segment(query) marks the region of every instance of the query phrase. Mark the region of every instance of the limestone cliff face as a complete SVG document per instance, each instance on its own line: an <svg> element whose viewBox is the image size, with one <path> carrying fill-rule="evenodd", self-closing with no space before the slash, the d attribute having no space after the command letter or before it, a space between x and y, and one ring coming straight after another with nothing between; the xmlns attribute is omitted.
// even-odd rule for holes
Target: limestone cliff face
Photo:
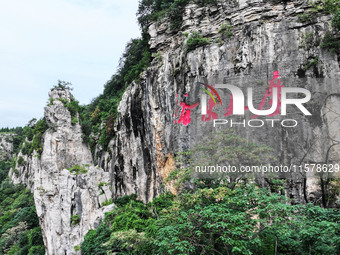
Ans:
<svg viewBox="0 0 340 255"><path fill-rule="evenodd" d="M308 1L241 1L223 1L213 7L199 7L193 4L188 5L184 14L182 32L172 33L167 20L149 26L150 46L156 56L151 65L142 75L140 82L131 84L124 94L119 106L115 129L116 136L109 144L109 152L102 151L97 145L94 160L87 145L83 144L81 128L78 123L72 125L70 113L62 101L71 100L72 96L68 90L55 90L50 93L53 103L45 108L45 117L50 127L44 135L43 152L32 156L18 155L23 157L25 164L16 166L17 173L12 170L10 176L14 183L25 183L34 193L35 201L43 232L48 254L76 254L74 247L80 243L88 230L95 227L104 212L113 206L102 207L102 203L111 199L134 193L145 202L150 201L164 189L163 180L175 166L174 158L177 153L188 150L214 129L211 122L202 121L199 107L191 111L191 123L186 126L174 123L181 111L180 102L184 101L188 104L199 102L200 90L195 82L204 82L210 84L231 84L241 88L254 87L254 101L259 104L275 71L279 71L281 82L287 87L302 87L312 91L312 98L306 107L312 113L311 117L302 115L297 109L289 109L287 118L298 120L297 128L266 125L260 128L234 127L239 135L257 143L264 143L274 149L281 164L322 163L340 163L339 127L340 123L340 73L338 56L320 47L321 38L329 29L330 16L321 14L304 23L298 22L298 15L308 10ZM290 176L286 193L298 203L320 199L320 187L314 174L298 174ZM186 33L190 34L196 31L211 42L189 52L186 48ZM232 116L224 116L226 107L216 107L212 110L222 119L238 119ZM224 36L220 29L227 21L232 35ZM83 170L77 175L66 169L76 166ZM226 102L229 96L221 91L221 96ZM244 118L251 119L248 112ZM179 113L176 119L175 112L177 108ZM274 118L282 119L281 115Z"/></svg>
<svg viewBox="0 0 340 255"><path fill-rule="evenodd" d="M4 133L0 134L0 161L2 161L10 159L12 157L13 147L13 142L12 144L13 138L13 134L9 133Z"/></svg>
<svg viewBox="0 0 340 255"><path fill-rule="evenodd" d="M102 169L93 165L90 150L82 141L81 126L77 123L72 126L70 112L64 105L62 101L70 101L73 95L67 90L54 90L49 93L53 103L45 108L45 117L50 128L44 134L43 152L41 156L35 152L32 156L18 154L25 159L25 164L21 166L17 164L16 167L18 174L11 170L10 175L14 183L24 183L33 190L36 208L42 230L47 253L52 255L65 254L76 254L74 246L79 245L88 230L97 226L106 211L112 210L113 205L102 206L102 202L109 201L112 196L109 186L110 174ZM78 166L78 170L70 171L74 166Z"/></svg>
<svg viewBox="0 0 340 255"><path fill-rule="evenodd" d="M308 1L241 1L221 1L217 6L201 8L193 4L187 5L183 20L182 31L174 34L170 29L169 22L164 21L152 24L149 29L151 47L158 57L154 59L151 66L143 75L141 82L132 84L125 93L118 109L117 137L111 144L115 154L112 163L107 167L113 174L112 182L115 196L137 193L142 200L148 201L159 193L163 178L174 168L174 155L181 151L185 151L198 142L205 134L213 132L212 122L202 122L199 106L191 112L191 123L187 126L175 123L175 111L178 107L178 119L181 112L180 102L184 101L189 105L200 101L199 87L194 84L199 81L211 84L231 84L239 87L246 91L246 87L254 87L254 106L259 104L275 71L279 71L281 82L287 87L303 87L312 92L312 99L306 106L313 116L305 116L295 109L289 109L286 117L279 116L270 117L277 119L295 119L299 122L297 128L287 128L277 125L273 128L269 125L259 128L235 127L239 135L251 141L266 144L275 150L280 163L288 165L305 163L340 162L339 128L340 77L339 60L337 55L319 47L323 36L330 28L330 17L321 14L302 24L297 16L309 10ZM320 197L320 187L314 173L289 175L291 181L287 188L287 194L298 203L310 202ZM188 52L186 48L187 35L195 31L209 39L210 43ZM218 118L240 120L234 117L224 117L225 107L215 107L212 111L218 114ZM222 36L221 28L225 23L230 25L231 36ZM223 99L229 99L223 91L219 90ZM317 58L313 65L309 63ZM249 112L245 118L250 119Z"/></svg>

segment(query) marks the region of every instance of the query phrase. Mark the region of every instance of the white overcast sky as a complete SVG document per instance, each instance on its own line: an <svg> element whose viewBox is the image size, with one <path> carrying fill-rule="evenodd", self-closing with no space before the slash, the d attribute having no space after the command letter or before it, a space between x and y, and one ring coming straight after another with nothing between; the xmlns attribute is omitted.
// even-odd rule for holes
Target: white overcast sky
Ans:
<svg viewBox="0 0 340 255"><path fill-rule="evenodd" d="M138 0L0 0L0 127L12 127L26 125L30 119L43 117L43 109L48 99L48 92L53 85L57 84L58 79L73 83L73 94L81 104L87 104L103 91L103 86L117 70L119 59L125 48L126 43L132 38L140 37L140 33L136 18Z"/></svg>

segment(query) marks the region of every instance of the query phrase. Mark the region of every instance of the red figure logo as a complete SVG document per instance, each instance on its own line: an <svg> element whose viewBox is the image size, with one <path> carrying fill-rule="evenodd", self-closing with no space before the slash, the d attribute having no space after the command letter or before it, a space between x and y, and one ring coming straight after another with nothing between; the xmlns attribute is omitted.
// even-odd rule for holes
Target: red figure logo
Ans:
<svg viewBox="0 0 340 255"><path fill-rule="evenodd" d="M274 113L271 114L267 116L271 116L278 115L280 114L281 104L281 88L285 86L283 85L281 85L281 81L277 78L279 78L279 72L277 71L275 71L273 75L273 79L269 81L269 88L267 89L263 98L259 105L259 110L262 110L266 102L267 98L270 98L269 103L270 107L273 103L273 88L277 88L278 98L277 107ZM257 118L257 115L253 115L252 118ZM275 84L274 81L277 80L277 81Z"/></svg>
<svg viewBox="0 0 340 255"><path fill-rule="evenodd" d="M312 115L302 104L308 102L311 97L311 93L307 90L303 88L286 88L281 82L279 78L279 72L275 71L273 74L273 78L269 81L269 85L257 109L253 104L252 88L250 86L247 90L248 94L248 106L245 106L245 98L241 89L233 85L223 84L218 84L214 87L210 85L199 82L195 83L198 85L202 85L206 88L199 88L207 94L201 94L201 120L205 122L218 119L218 114L212 110L220 103L222 107L222 101L218 93L215 88L223 89L227 89L231 92L228 106L225 110L224 116L239 115L244 115L248 110L253 114L251 118L256 118L260 115L265 116L286 115L286 108L287 104L292 104L299 108L305 115ZM189 105L182 101L180 105L182 109L180 117L175 123L181 123L187 126L191 121L191 111L199 105L199 102ZM305 94L305 98L287 99L287 93L301 93ZM176 94L176 102L175 117L177 117L178 94ZM263 109L268 102L270 108L266 110ZM211 96L207 101L207 95ZM188 93L183 96L187 97Z"/></svg>
<svg viewBox="0 0 340 255"><path fill-rule="evenodd" d="M186 126L191 122L191 116L190 118L191 112L191 110L198 106L199 104L199 102L196 103L192 105L188 105L184 102L182 101L180 105L181 105L182 109L180 117L178 121L176 120L175 119L175 123L181 123ZM177 103L176 104L176 110L175 117L177 117ZM178 101L178 95L176 95L176 102L179 102ZM183 95L186 97L189 95L187 94Z"/></svg>

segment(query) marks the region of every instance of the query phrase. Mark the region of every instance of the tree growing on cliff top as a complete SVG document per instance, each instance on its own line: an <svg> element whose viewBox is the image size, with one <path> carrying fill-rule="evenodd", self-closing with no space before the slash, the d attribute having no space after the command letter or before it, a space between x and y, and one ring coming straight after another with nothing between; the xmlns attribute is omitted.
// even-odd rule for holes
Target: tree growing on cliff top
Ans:
<svg viewBox="0 0 340 255"><path fill-rule="evenodd" d="M54 86L53 86L51 90L65 90L65 89L69 90L73 90L72 86L71 88L72 84L69 82L58 80L58 84Z"/></svg>

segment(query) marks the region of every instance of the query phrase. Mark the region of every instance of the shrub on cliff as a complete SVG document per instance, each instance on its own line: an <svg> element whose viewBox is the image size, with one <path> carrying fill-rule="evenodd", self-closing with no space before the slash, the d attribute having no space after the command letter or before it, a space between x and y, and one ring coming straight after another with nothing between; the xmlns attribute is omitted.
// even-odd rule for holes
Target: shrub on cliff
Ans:
<svg viewBox="0 0 340 255"><path fill-rule="evenodd" d="M80 109L80 121L84 134L83 141L89 143L93 153L96 142L97 143L102 146L105 151L110 141L114 136L114 126L117 115L117 110L122 94L129 84L140 79L140 74L150 65L151 59L151 54L148 42L149 36L144 32L141 39L132 39L127 45L124 53L121 59L118 71L105 85L103 94L94 99L91 104Z"/></svg>
<svg viewBox="0 0 340 255"><path fill-rule="evenodd" d="M139 23L143 29L147 29L151 22L155 22L160 20L165 17L169 18L170 28L173 31L177 31L180 29L183 22L183 17L186 5L190 3L194 3L201 7L211 5L217 5L218 1L216 0L196 0L192 1L186 0L142 0L139 2L139 6L137 14Z"/></svg>
<svg viewBox="0 0 340 255"><path fill-rule="evenodd" d="M208 38L204 38L202 35L197 32L193 32L189 37L186 42L186 47L188 52L189 51L193 50L198 47L206 45L210 43L210 40Z"/></svg>
<svg viewBox="0 0 340 255"><path fill-rule="evenodd" d="M48 127L47 123L44 117L33 124L32 126L28 125L23 128L19 134L15 136L15 140L16 138L18 145L19 143L18 149L13 152L15 153L19 151L17 150L21 150L22 154L26 155L30 155L35 151L40 155L41 155L43 148L43 136ZM17 164L21 165L24 163L19 156Z"/></svg>
<svg viewBox="0 0 340 255"><path fill-rule="evenodd" d="M332 19L331 26L332 24L332 30L326 33L322 41L321 48L325 48L329 50L338 54L340 53L339 47L340 45L339 41L340 37L340 0L323 0L319 1L315 2L317 3L312 3L313 8L315 12L321 11L325 12L330 15L331 15Z"/></svg>

